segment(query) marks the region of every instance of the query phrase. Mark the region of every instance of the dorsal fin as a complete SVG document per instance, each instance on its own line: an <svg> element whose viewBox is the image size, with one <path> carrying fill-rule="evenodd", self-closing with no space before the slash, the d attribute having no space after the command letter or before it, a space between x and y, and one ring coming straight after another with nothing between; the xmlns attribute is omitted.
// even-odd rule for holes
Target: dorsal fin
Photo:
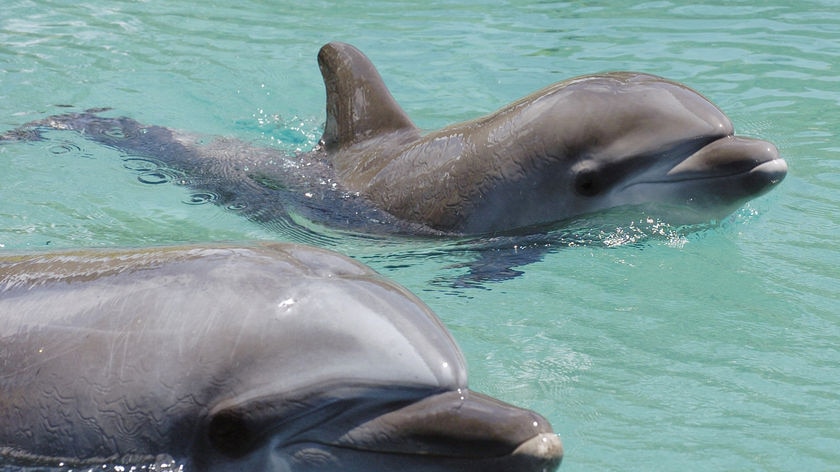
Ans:
<svg viewBox="0 0 840 472"><path fill-rule="evenodd" d="M321 142L327 151L334 151L381 134L406 129L417 129L392 96L371 61L356 48L348 44L337 42L332 42L322 47L317 57L326 88L326 123Z"/></svg>

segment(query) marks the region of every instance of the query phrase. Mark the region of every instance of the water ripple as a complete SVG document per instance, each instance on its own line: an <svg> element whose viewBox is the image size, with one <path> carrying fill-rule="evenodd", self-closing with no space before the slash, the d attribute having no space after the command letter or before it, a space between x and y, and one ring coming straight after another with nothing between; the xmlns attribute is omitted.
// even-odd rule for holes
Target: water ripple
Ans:
<svg viewBox="0 0 840 472"><path fill-rule="evenodd" d="M191 205L201 205L216 202L220 198L219 194L211 192L196 192L189 195L187 199L182 202Z"/></svg>
<svg viewBox="0 0 840 472"><path fill-rule="evenodd" d="M170 183L172 182L180 184L185 183L185 173L168 167L163 163L157 160L149 158L132 156L123 158L123 167L139 174L137 178L141 183L155 185Z"/></svg>

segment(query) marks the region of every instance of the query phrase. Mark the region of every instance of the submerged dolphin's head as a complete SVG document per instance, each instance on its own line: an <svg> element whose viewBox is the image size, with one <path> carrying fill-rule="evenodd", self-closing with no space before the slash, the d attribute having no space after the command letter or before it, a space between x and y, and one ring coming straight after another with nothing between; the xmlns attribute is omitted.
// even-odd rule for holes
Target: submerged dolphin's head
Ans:
<svg viewBox="0 0 840 472"><path fill-rule="evenodd" d="M511 177L487 186L483 202L479 203L465 225L469 231L555 223L569 217L624 206L641 206L653 215L675 223L703 223L726 216L747 201L768 191L785 177L788 168L774 145L766 141L734 136L733 124L714 104L686 86L647 74L620 72L578 78L554 85L523 99L479 122L475 126L491 126L491 131L483 139L492 147L505 147L509 164L500 171Z"/></svg>
<svg viewBox="0 0 840 472"><path fill-rule="evenodd" d="M542 415L469 391L463 354L438 318L415 296L359 263L326 250L290 244L267 244L256 246L196 246L104 251L81 251L0 258L0 313L9 315L0 326L5 359L20 375L7 376L0 388L0 463L75 466L107 462L136 463L163 453L184 462L188 470L284 472L326 471L552 471L562 459L562 443ZM36 347L49 355L31 356Z"/></svg>
<svg viewBox="0 0 840 472"><path fill-rule="evenodd" d="M283 245L278 252L256 249L238 254L228 262L191 270L220 281L212 305L201 311L213 311L226 299L246 301L230 304L230 311L249 324L228 322L229 341L219 342L218 355L236 362L224 381L231 386L214 400L203 422L196 451L193 455L201 470L320 471L508 471L550 471L560 465L563 447L547 420L540 415L468 390L464 356L439 319L414 295L351 260L320 249Z"/></svg>

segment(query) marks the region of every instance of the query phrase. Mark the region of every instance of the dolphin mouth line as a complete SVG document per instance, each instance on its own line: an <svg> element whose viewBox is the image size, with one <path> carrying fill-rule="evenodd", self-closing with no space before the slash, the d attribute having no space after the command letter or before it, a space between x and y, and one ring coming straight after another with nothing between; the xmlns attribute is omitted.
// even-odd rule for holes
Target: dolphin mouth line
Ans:
<svg viewBox="0 0 840 472"><path fill-rule="evenodd" d="M758 163L749 169L725 173L702 175L688 175L680 177L647 180L632 182L627 184L620 189L624 190L641 185L646 185L677 184L687 182L694 182L720 180L745 176L759 172L765 172L776 175L768 179L768 185L773 185L782 181L787 170L787 164L783 158L774 158L774 159L763 161Z"/></svg>
<svg viewBox="0 0 840 472"><path fill-rule="evenodd" d="M331 448L357 454L380 454L395 457L413 457L424 460L466 461L487 461L514 465L522 463L549 464L558 463L563 454L562 441L544 418L527 410L523 410L478 393L460 390L446 391L408 403L398 396L399 402L387 402L386 409L365 407L359 403L348 408L335 410L327 416L343 424L342 429L333 429L322 434L318 428L306 428L299 434L295 434L292 442L284 441L284 447L292 443L304 448L307 443L315 447ZM367 417L362 423L351 420L360 416ZM341 418L346 413L352 417Z"/></svg>
<svg viewBox="0 0 840 472"><path fill-rule="evenodd" d="M533 456L534 458L550 460L552 457L556 457L556 451L563 448L558 433L538 433L518 445L509 452L495 455L487 455L485 449L480 447L475 448L475 452L471 453L467 451L463 454L454 453L443 451L417 449L413 451L409 450L390 449L386 446L379 448L374 445L356 445L339 441L331 442L312 440L299 441L303 444L315 444L326 447L352 451L361 453L384 454L396 456L414 456L454 460L485 460L504 459L519 456Z"/></svg>

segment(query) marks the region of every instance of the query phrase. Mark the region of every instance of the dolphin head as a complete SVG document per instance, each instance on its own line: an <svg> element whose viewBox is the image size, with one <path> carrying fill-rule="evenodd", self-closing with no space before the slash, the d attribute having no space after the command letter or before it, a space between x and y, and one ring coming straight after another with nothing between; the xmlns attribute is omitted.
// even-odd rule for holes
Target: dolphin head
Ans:
<svg viewBox="0 0 840 472"><path fill-rule="evenodd" d="M222 292L232 289L248 299L247 306L229 307L251 324L233 323L229 329L238 341L221 343L217 355L236 360L236 368L228 370L223 382L229 386L211 404L202 425L193 457L201 470L332 471L418 470L535 471L554 470L562 459L562 445L546 419L537 414L468 390L465 360L455 341L431 310L411 293L350 260L325 251L297 246L284 246L280 265L242 257L224 266L218 278L230 280L231 266L241 275L247 266L248 279L230 288L219 287L217 298L234 299ZM197 270L213 278L215 269ZM288 262L295 266L284 278Z"/></svg>
<svg viewBox="0 0 840 472"><path fill-rule="evenodd" d="M761 140L735 136L732 122L710 101L686 86L651 75L628 72L618 72L577 78L551 86L501 110L480 125L492 124L493 133L484 138L493 147L505 142L507 164L500 167L502 173L514 177L498 181L485 193L486 203L479 205L465 226L471 231L496 227L509 228L554 223L570 217L623 206L645 207L650 214L678 224L703 223L726 216L747 201L768 191L786 176L787 166L774 145Z"/></svg>
<svg viewBox="0 0 840 472"><path fill-rule="evenodd" d="M111 462L137 464L162 453L183 462L190 471L294 471L551 471L561 463L563 445L542 416L468 390L464 356L441 322L416 296L353 260L325 250L305 246L269 243L251 246L196 246L104 251L75 251L0 258L0 313L9 315L0 326L5 358L15 372L0 384L0 459L1 463L74 466ZM31 356L32 346L42 347L50 356ZM68 401L56 401L55 391Z"/></svg>

